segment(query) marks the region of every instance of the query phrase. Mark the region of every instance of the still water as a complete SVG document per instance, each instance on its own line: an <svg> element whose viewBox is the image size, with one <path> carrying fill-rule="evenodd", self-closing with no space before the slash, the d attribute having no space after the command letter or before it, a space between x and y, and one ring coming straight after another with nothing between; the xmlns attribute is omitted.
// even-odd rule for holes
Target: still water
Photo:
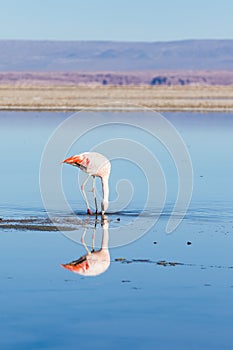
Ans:
<svg viewBox="0 0 233 350"><path fill-rule="evenodd" d="M0 243L1 313L0 344L2 349L65 349L70 348L95 349L113 349L133 347L137 349L232 349L233 333L233 260L232 256L233 236L233 217L232 213L233 195L232 177L233 173L233 114L167 113L163 115L173 128L166 135L166 143L145 131L151 124L142 112L121 113L119 122L119 113L101 113L101 117L87 112L84 116L77 115L79 137L73 140L72 135L76 133L72 125L66 123L71 114L65 113L52 113L0 112L1 162L1 214ZM111 159L112 169L109 185L110 189L110 203L106 222L87 217L85 205L79 187L85 176L75 168L61 164L63 157L90 150L99 150ZM193 186L191 202L183 219L175 230L168 235L166 228L177 198L179 184L179 166L182 174L181 185L190 190L189 186ZM74 273L62 266L78 259L92 250L92 244L96 250L94 263L101 266L102 270L95 266L92 271L97 276L87 276ZM171 140L176 140L175 129L180 135L192 161L188 165L185 151L181 149L180 164L174 155ZM58 226L76 230L54 231L48 229L48 213ZM150 121L156 130L156 136L162 135L162 127L156 118ZM105 122L93 129L88 123L94 119L102 122L103 117ZM60 138L56 139L54 132L60 125L64 125ZM145 128L135 128L135 121L145 120ZM155 163L144 164L147 156L155 156ZM101 185L97 182L98 201L101 201ZM48 154L49 163L43 164L44 151ZM187 171L191 163L193 171L193 179ZM180 218L180 211L175 211L175 218ZM44 204L51 208L47 214ZM48 170L41 174L41 166ZM41 192L46 198L41 199Z"/></svg>

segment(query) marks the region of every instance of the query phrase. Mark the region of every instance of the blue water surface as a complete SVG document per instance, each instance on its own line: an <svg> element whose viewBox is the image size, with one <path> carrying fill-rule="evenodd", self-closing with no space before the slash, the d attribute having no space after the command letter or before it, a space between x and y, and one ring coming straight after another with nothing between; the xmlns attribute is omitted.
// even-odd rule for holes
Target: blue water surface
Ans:
<svg viewBox="0 0 233 350"><path fill-rule="evenodd" d="M142 228L153 222L157 209L150 206L142 215L140 223L141 235L131 243L111 248L111 239L116 233L112 230L128 225L126 230L130 233L133 227L133 220L139 216L146 200L147 184L142 169L121 159L113 161L110 181L109 236L110 267L102 274L94 277L85 277L65 269L60 265L77 259L87 253L79 240L86 226L86 243L91 246L95 220L91 218L89 223L79 227L77 232L41 231L22 229L0 229L0 274L1 278L0 343L1 349L68 349L72 348L97 349L164 349L232 349L233 335L233 261L232 257L233 231L232 199L233 195L232 177L233 173L232 148L233 114L166 113L165 117L171 122L183 138L191 157L194 175L193 197L185 217L176 230L170 234L166 234L166 228L177 194L177 177L176 168L163 146L148 136L120 126L95 130L91 137L85 135L68 150L67 154L88 150L108 137L133 138L147 147L158 159L165 174L167 185L166 203L158 220L145 234ZM40 164L43 149L57 126L69 117L69 113L0 112L1 158L1 218L11 220L38 218L44 220L48 216L41 199L39 182ZM82 220L86 220L85 204L78 186L76 168L62 166L64 192L71 207L75 212L53 212L56 217L73 219L75 215ZM117 182L123 178L131 183L133 190L129 204L122 190L120 198L123 204L118 211L114 211L117 200ZM102 228L99 218L96 227L96 246L101 246ZM125 116L129 121L144 115L131 112ZM116 114L108 112L107 117L113 121ZM98 192L100 197L101 189L98 183Z"/></svg>

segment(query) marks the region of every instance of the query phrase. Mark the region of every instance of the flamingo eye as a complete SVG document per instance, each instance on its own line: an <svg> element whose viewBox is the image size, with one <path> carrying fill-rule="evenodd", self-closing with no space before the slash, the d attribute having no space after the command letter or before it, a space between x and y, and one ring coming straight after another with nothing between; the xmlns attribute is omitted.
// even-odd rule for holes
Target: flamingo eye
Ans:
<svg viewBox="0 0 233 350"><path fill-rule="evenodd" d="M85 161L85 165L88 166L90 162L89 158L86 158Z"/></svg>

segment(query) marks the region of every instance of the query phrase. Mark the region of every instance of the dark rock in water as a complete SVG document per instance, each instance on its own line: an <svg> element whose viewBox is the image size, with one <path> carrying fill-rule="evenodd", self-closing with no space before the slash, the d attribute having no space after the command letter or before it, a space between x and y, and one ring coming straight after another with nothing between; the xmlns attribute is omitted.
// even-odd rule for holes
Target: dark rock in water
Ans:
<svg viewBox="0 0 233 350"><path fill-rule="evenodd" d="M147 263L151 263L153 262L149 259L132 259L132 262Z"/></svg>
<svg viewBox="0 0 233 350"><path fill-rule="evenodd" d="M157 241L154 241L153 244L157 244Z"/></svg>
<svg viewBox="0 0 233 350"><path fill-rule="evenodd" d="M168 262L164 260L160 260L162 261L159 261L155 264L159 265L166 266L172 266L183 265L183 263L177 262Z"/></svg>
<svg viewBox="0 0 233 350"><path fill-rule="evenodd" d="M124 258L116 258L115 260L116 262L121 261L126 261L126 259Z"/></svg>
<svg viewBox="0 0 233 350"><path fill-rule="evenodd" d="M189 241L188 240L187 245L191 245L193 243Z"/></svg>
<svg viewBox="0 0 233 350"><path fill-rule="evenodd" d="M117 218L117 221L120 221L120 218Z"/></svg>

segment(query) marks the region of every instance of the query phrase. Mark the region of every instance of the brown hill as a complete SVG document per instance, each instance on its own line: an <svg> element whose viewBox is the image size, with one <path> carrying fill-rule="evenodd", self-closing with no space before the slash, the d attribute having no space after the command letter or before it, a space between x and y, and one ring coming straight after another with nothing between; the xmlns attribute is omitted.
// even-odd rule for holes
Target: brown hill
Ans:
<svg viewBox="0 0 233 350"><path fill-rule="evenodd" d="M0 71L109 71L116 71L120 72L153 70L229 70L233 69L233 40L191 40L168 42L136 42L80 41L18 41L0 40Z"/></svg>

